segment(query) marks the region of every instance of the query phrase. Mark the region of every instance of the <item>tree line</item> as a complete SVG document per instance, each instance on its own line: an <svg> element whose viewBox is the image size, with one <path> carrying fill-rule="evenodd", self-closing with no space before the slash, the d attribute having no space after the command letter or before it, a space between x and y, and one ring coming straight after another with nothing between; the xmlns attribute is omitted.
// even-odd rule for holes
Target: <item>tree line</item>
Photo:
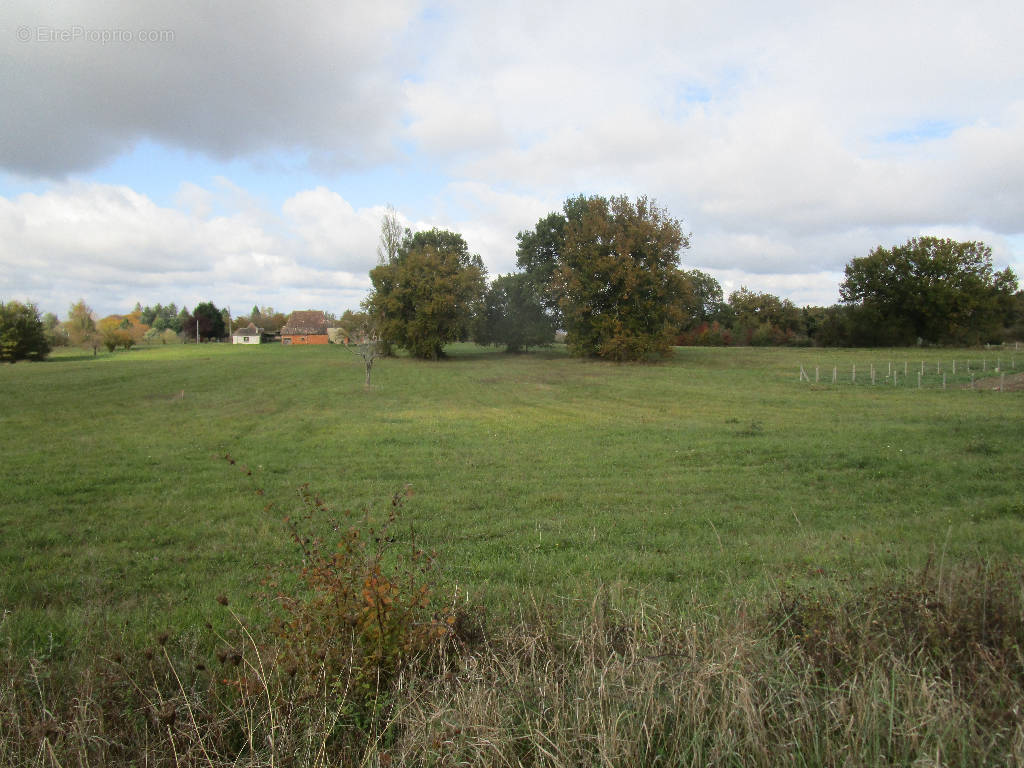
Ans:
<svg viewBox="0 0 1024 768"><path fill-rule="evenodd" d="M285 325L288 316L269 307L254 305L250 313L232 317L227 308L220 309L212 302L199 303L191 312L186 306L179 309L175 303L143 307L139 302L128 314L113 314L100 318L84 299L70 305L66 319L62 321L54 314L49 312L41 315L34 304L14 301L0 304L0 360L12 362L23 359L44 359L54 348L71 346L90 349L95 356L102 347L113 353L117 349L129 350L140 343L157 344L225 340L232 330L253 323L265 333L276 333Z"/></svg>
<svg viewBox="0 0 1024 768"><path fill-rule="evenodd" d="M887 346L996 343L1024 337L1024 296L1011 269L993 270L991 249L986 244L920 236L893 248L877 248L846 266L838 305L798 308L790 300L742 287L725 298L720 283L705 272L681 269L680 255L691 244L679 221L648 198L579 196L566 200L561 211L542 217L534 228L517 234L517 271L489 282L481 258L471 253L460 234L442 230L415 233L401 228L393 210L382 221L380 264L369 273L373 288L360 316L349 319L374 329L386 354L396 347L428 360L441 357L448 342L473 339L482 344L504 345L510 353L550 343L560 330L572 354L621 361L657 360L669 356L673 346L700 345Z"/></svg>
<svg viewBox="0 0 1024 768"><path fill-rule="evenodd" d="M486 267L459 233L438 229L414 232L402 226L393 208L382 219L377 264L368 274L373 288L359 311L327 316L331 324L385 355L402 348L415 357L437 360L450 342L473 340L517 352L552 343L560 333L572 355L620 361L653 361L669 356L674 345L896 346L923 344L972 345L1024 338L1024 295L1012 270L995 271L989 245L923 236L889 248L880 246L847 264L837 305L797 307L790 300L742 287L725 297L719 281L698 270L683 270L679 258L691 244L678 219L646 197L577 196L517 235L517 271L488 281ZM224 339L232 329L253 324L269 333L281 330L288 317L268 307L254 306L249 314L235 316L207 301L191 310L174 305L136 306L132 312L98 319L82 299L71 306L65 321L18 302L0 303L0 360L41 359L55 346L71 345L111 351L141 343Z"/></svg>

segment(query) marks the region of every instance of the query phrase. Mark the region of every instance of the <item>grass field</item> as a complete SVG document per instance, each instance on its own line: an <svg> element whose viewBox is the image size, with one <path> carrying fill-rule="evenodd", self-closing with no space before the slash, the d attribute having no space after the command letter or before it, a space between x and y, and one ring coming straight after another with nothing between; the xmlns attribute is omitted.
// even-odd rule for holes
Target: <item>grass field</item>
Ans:
<svg viewBox="0 0 1024 768"><path fill-rule="evenodd" d="M681 349L667 365L628 366L573 360L558 349L514 357L469 345L455 345L441 364L398 358L378 363L371 392L363 391L360 362L341 348L206 345L152 348L94 358L65 352L48 362L0 367L0 596L4 611L2 631L16 647L58 654L98 628L130 635L201 625L221 592L247 606L263 567L295 558L281 518L297 506L296 489L306 482L339 509L378 508L407 483L414 489L399 530L438 552L443 578L498 613L529 599L590 598L601 585L617 585L670 612L794 584L859 582L936 559L1002 558L1024 552L1024 400L1019 393L928 388L868 384L867 370L909 360L910 372L959 357L961 380L969 356L980 369L983 352L738 349ZM798 382L799 366L822 369L822 384ZM862 372L856 387L847 380L853 364ZM830 384L833 365L844 371L838 385Z"/></svg>
<svg viewBox="0 0 1024 768"><path fill-rule="evenodd" d="M366 392L360 362L341 348L154 347L95 358L64 352L49 362L0 367L0 765L544 765L1010 765L1024 762L1024 572L1024 478L1021 474L1024 403L1016 355L993 351L681 349L667 365L627 366L572 360L559 349L517 357L459 344L444 363L382 360ZM391 608L420 593L410 581L374 582L362 550L309 594L283 583L300 624L271 624L260 580L269 571L294 580L301 557L284 518L304 511L299 489L308 486L334 506L301 527L332 542L331 514L370 510L377 539L394 493L409 489L388 553L407 550L411 539L439 554L434 606L401 615Z"/></svg>

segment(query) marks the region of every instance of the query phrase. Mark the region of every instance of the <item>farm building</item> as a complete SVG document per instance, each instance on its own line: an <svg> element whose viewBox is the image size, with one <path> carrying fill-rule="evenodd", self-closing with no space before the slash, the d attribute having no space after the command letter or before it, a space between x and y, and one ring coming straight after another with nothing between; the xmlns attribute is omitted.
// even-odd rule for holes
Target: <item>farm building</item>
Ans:
<svg viewBox="0 0 1024 768"><path fill-rule="evenodd" d="M252 322L249 325L243 328L236 329L232 335L232 344L261 344L261 329L257 328Z"/></svg>
<svg viewBox="0 0 1024 768"><path fill-rule="evenodd" d="M287 323L281 330L281 343L286 345L291 344L327 344L329 340L327 329L328 320L322 311L296 311L290 315Z"/></svg>

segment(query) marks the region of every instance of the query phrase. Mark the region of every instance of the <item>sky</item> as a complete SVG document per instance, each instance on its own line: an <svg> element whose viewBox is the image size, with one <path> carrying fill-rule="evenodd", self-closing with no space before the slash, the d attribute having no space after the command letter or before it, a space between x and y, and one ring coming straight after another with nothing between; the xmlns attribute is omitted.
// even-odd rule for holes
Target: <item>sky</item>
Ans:
<svg viewBox="0 0 1024 768"><path fill-rule="evenodd" d="M1024 276L1024 13L1015 1L709 2L488 2L191 0L111 0L107 2L4 0L0 16L0 300L30 301L60 317L81 297L101 316L149 304L213 302L240 315L257 305L283 311L356 309L369 292L381 218L390 204L411 229L444 228L460 232L494 277L515 270L516 235L578 194L649 196L692 233L681 266L715 275L727 293L744 286L805 304L833 305L848 261L921 235L985 241L996 264Z"/></svg>

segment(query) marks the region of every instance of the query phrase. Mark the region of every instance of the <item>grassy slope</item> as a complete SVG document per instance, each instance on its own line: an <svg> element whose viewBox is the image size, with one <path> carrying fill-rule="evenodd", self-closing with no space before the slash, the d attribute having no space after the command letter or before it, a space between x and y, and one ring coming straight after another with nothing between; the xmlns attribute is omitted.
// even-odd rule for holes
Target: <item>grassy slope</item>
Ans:
<svg viewBox="0 0 1024 768"><path fill-rule="evenodd" d="M416 490L405 514L420 542L439 551L446 578L496 608L530 590L545 596L591 596L599 583L620 582L666 608L688 599L717 600L779 582L869 578L880 571L920 564L931 554L959 557L1019 555L1024 548L1024 486L1019 467L1024 434L1024 402L1019 394L864 385L868 364L921 359L922 352L719 349L685 349L668 365L637 367L571 360L558 351L511 357L462 344L441 364L392 359L378 363L372 392L363 392L361 363L337 347L172 347L0 367L0 601L8 614L2 628L19 645L73 645L85 628L126 626L129 634L160 626L197 626L210 614L213 596L224 591L246 602L262 566L292 556L280 517L295 506L295 488L305 482L342 508L377 504L408 482ZM860 387L798 384L797 366L847 369L857 363ZM254 471L252 481L219 458L228 453ZM949 361L951 353L926 352L924 359ZM280 509L264 511L265 499L277 500Z"/></svg>

